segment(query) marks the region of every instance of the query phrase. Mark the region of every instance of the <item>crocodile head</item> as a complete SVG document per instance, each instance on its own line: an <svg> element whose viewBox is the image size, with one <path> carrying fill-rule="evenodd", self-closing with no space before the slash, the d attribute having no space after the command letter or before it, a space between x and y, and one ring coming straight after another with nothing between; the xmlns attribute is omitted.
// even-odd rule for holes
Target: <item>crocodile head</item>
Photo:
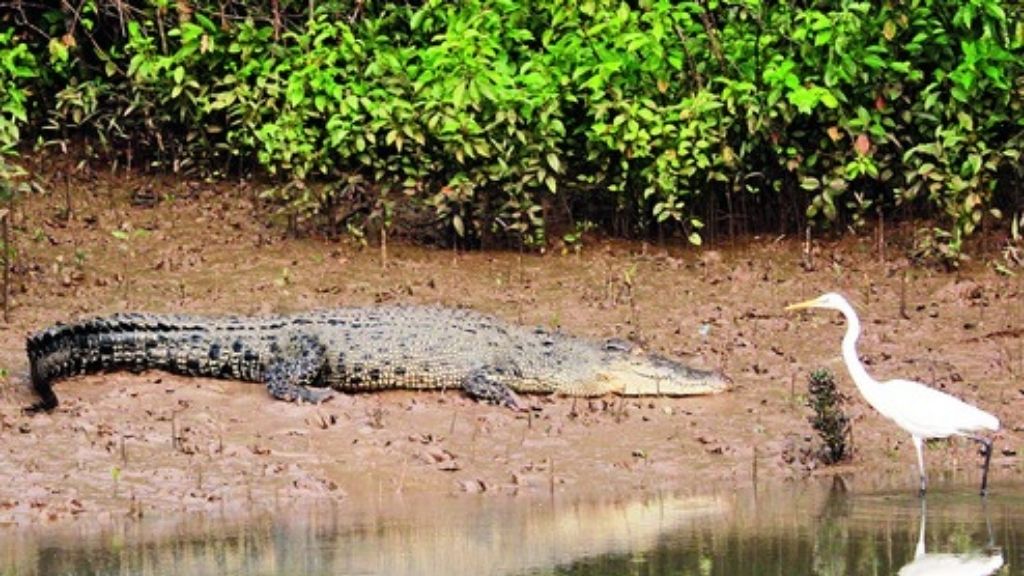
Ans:
<svg viewBox="0 0 1024 576"><path fill-rule="evenodd" d="M646 353L638 347L627 341L615 339L599 343L550 334L538 351L531 349L538 332L531 332L519 354L510 362L516 366L515 389L519 391L553 392L561 395L591 397L613 394L628 396L680 396L714 394L728 390L731 386L731 380L719 372L694 369L667 358Z"/></svg>
<svg viewBox="0 0 1024 576"><path fill-rule="evenodd" d="M728 390L731 386L731 380L720 372L694 369L659 356L647 355L625 354L611 358L598 369L595 386L601 388L601 393L615 393L628 396L644 396L648 395L679 396L714 394Z"/></svg>

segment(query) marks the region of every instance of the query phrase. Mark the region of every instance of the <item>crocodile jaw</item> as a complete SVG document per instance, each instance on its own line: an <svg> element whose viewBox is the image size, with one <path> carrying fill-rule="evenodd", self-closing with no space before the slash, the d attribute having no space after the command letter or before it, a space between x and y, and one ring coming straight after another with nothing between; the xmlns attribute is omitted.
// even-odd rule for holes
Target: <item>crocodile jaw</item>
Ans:
<svg viewBox="0 0 1024 576"><path fill-rule="evenodd" d="M626 396L682 396L714 394L728 390L731 386L731 381L719 372L695 370L684 367L679 367L626 360L621 360L607 365L599 369L594 385L593 393L597 394L614 393Z"/></svg>

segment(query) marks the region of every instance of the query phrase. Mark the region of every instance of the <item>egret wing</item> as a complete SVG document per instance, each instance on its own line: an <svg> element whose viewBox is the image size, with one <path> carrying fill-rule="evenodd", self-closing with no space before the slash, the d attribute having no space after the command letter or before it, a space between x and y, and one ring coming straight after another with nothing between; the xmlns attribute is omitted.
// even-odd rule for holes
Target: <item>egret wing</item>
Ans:
<svg viewBox="0 0 1024 576"><path fill-rule="evenodd" d="M881 384L885 399L882 406L877 407L882 414L897 422L912 434L927 438L941 438L956 434L968 434L983 430L998 430L999 422L996 417L965 402L951 395L914 381L904 380L892 380Z"/></svg>

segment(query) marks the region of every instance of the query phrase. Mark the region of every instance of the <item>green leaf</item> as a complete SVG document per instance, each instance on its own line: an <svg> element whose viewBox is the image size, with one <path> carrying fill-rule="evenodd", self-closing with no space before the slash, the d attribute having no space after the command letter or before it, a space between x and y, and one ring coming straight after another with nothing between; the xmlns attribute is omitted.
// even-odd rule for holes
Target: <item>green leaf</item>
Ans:
<svg viewBox="0 0 1024 576"><path fill-rule="evenodd" d="M911 70L911 66L909 62L901 61L893 61L889 63L889 68L896 72L903 74L909 74Z"/></svg>
<svg viewBox="0 0 1024 576"><path fill-rule="evenodd" d="M422 24L425 17L431 10L429 6L423 6L414 12L410 20L409 26L411 30L415 31L419 30Z"/></svg>
<svg viewBox="0 0 1024 576"><path fill-rule="evenodd" d="M868 54L863 58L862 62L870 68L877 70L885 67L885 61L879 56L875 54Z"/></svg>
<svg viewBox="0 0 1024 576"><path fill-rule="evenodd" d="M971 154L965 162L961 173L966 177L970 177L976 175L981 171L982 161L982 157L977 154Z"/></svg>
<svg viewBox="0 0 1024 576"><path fill-rule="evenodd" d="M960 127L967 131L973 131L974 124L973 119L970 115L962 111L957 111L957 117L958 123Z"/></svg>
<svg viewBox="0 0 1024 576"><path fill-rule="evenodd" d="M550 192L554 195L557 191L557 182L553 175L547 175L544 180L545 184Z"/></svg>
<svg viewBox="0 0 1024 576"><path fill-rule="evenodd" d="M294 81L289 83L287 91L288 102L293 106L300 106L305 98L305 90L303 84L299 81Z"/></svg>
<svg viewBox="0 0 1024 576"><path fill-rule="evenodd" d="M820 181L816 178L810 177L806 177L801 180L800 185L802 189L810 191L814 191L820 189L821 185Z"/></svg>
<svg viewBox="0 0 1024 576"><path fill-rule="evenodd" d="M465 99L466 82L459 81L456 85L452 93L452 101L456 107L460 109L464 107Z"/></svg>
<svg viewBox="0 0 1024 576"><path fill-rule="evenodd" d="M50 39L48 46L51 62L61 62L63 63L68 61L69 53L67 46L62 42L61 42L59 38L54 37Z"/></svg>
<svg viewBox="0 0 1024 576"><path fill-rule="evenodd" d="M553 152L549 152L546 156L547 164L548 162L549 167L557 173L561 173L562 171L561 164L557 155Z"/></svg>

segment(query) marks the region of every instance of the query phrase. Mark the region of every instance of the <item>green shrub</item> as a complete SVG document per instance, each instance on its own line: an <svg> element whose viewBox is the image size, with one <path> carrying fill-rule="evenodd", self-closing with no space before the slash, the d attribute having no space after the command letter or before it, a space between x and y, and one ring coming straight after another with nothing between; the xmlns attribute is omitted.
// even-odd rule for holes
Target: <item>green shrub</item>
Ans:
<svg viewBox="0 0 1024 576"><path fill-rule="evenodd" d="M28 122L28 110L27 103L31 90L30 80L37 75L36 62L27 45L18 41L13 29L0 30L0 84L3 88L0 92L0 155L10 152L20 140L20 127Z"/></svg>
<svg viewBox="0 0 1024 576"><path fill-rule="evenodd" d="M1024 103L1024 8L1017 2L925 0L881 4L843 0L782 4L753 0L718 2L521 0L406 3L370 2L253 2L84 0L79 10L40 7L17 21L0 18L0 79L15 86L1 103L0 136L19 138L13 123L29 124L48 138L86 138L156 168L251 174L256 167L279 183L267 192L293 216L308 219L359 193L381 215L400 201L434 210L438 224L470 237L496 233L529 244L543 242L546 217L567 207L573 217L630 233L679 232L695 243L728 221L728 231L802 231L806 224L846 228L880 211L897 217L930 219L921 252L957 262L964 238L1006 209L1017 210ZM31 118L26 115L24 94L31 89L43 97Z"/></svg>
<svg viewBox="0 0 1024 576"><path fill-rule="evenodd" d="M833 464L849 458L851 454L847 442L850 435L851 425L843 409L845 399L836 387L834 374L826 369L818 369L811 373L808 384L808 405L814 410L814 415L808 419L823 442L818 452L819 459L825 464Z"/></svg>

